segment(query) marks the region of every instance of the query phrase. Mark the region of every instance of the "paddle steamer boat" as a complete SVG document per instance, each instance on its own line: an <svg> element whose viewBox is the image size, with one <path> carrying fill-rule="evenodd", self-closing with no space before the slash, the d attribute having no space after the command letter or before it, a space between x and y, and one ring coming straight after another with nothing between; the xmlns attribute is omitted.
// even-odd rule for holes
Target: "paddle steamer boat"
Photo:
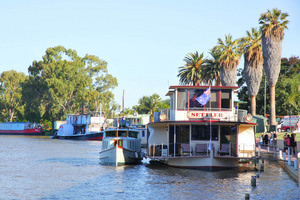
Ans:
<svg viewBox="0 0 300 200"><path fill-rule="evenodd" d="M238 109L238 105L233 100L234 93L239 87L231 86L195 86L170 86L167 94L170 98L170 109L164 109L154 117L154 122L148 124L150 135L148 141L148 153L147 157L154 161L165 161L167 165L175 167L188 168L195 168L212 170L219 169L233 168L237 167L240 159L248 159L255 156L255 129L256 123L252 123L252 116L245 110ZM210 99L203 107L197 100L204 94L209 95Z"/></svg>

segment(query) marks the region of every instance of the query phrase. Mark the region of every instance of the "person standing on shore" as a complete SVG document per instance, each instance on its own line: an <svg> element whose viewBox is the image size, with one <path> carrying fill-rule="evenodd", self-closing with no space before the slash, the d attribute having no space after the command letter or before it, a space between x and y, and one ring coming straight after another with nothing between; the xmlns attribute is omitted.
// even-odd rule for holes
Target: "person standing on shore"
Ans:
<svg viewBox="0 0 300 200"><path fill-rule="evenodd" d="M263 145L264 137L264 133L262 133L260 137L260 145Z"/></svg>
<svg viewBox="0 0 300 200"><path fill-rule="evenodd" d="M269 139L268 134L267 132L264 137L264 145L267 146L268 146Z"/></svg>
<svg viewBox="0 0 300 200"><path fill-rule="evenodd" d="M286 132L284 136L283 136L284 150L285 152L287 148L286 144L285 140L286 142L287 137L287 133Z"/></svg>
<svg viewBox="0 0 300 200"><path fill-rule="evenodd" d="M293 134L291 134L290 142L291 148L291 154L294 155L295 155L295 151L296 143L295 138L296 140L294 132Z"/></svg>
<svg viewBox="0 0 300 200"><path fill-rule="evenodd" d="M285 138L286 150L287 148L289 152L289 147L290 149L291 145L290 141L291 143L290 136L288 133L286 140Z"/></svg>
<svg viewBox="0 0 300 200"><path fill-rule="evenodd" d="M275 149L277 146L277 133L275 131L273 134L273 142Z"/></svg>

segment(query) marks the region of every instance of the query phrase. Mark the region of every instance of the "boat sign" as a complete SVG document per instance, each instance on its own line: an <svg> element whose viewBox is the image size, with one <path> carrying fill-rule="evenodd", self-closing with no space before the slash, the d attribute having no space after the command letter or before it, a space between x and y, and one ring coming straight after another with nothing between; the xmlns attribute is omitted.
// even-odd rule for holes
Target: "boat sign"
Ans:
<svg viewBox="0 0 300 200"><path fill-rule="evenodd" d="M209 117L211 115L212 118L219 119L225 119L227 116L225 112L218 112L202 111L191 111L189 112L188 113L188 118L198 118Z"/></svg>

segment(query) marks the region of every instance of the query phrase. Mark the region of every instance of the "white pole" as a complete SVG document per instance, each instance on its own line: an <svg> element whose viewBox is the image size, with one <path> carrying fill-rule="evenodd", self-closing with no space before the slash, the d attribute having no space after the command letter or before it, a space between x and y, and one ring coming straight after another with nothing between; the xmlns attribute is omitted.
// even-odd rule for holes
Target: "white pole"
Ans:
<svg viewBox="0 0 300 200"><path fill-rule="evenodd" d="M279 153L279 158L282 159L282 150L280 150Z"/></svg>
<svg viewBox="0 0 300 200"><path fill-rule="evenodd" d="M297 157L298 161L298 183L300 183L300 154L299 152ZM300 184L298 184L299 186L299 200L300 198Z"/></svg>
<svg viewBox="0 0 300 200"><path fill-rule="evenodd" d="M290 147L288 147L288 165L291 165L291 158L290 151Z"/></svg>

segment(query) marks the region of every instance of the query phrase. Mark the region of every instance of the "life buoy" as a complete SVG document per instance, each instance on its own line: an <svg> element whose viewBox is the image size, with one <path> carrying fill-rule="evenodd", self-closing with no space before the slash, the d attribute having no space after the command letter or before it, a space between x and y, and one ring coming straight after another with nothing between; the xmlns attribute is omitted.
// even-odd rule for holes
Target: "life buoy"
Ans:
<svg viewBox="0 0 300 200"><path fill-rule="evenodd" d="M251 114L249 112L245 118L247 122L250 122L252 119L253 118Z"/></svg>
<svg viewBox="0 0 300 200"><path fill-rule="evenodd" d="M161 121L165 121L167 118L167 117L164 113L159 116L159 117Z"/></svg>

